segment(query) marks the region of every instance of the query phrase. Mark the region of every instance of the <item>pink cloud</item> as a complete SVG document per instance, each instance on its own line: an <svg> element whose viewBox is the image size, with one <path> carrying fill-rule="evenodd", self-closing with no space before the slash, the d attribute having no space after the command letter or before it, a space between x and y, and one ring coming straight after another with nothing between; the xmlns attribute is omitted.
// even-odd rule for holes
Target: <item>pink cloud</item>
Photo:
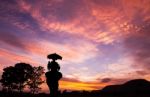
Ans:
<svg viewBox="0 0 150 97"><path fill-rule="evenodd" d="M90 6L89 10L87 10L88 12L77 11L79 12L76 14L76 18L73 18L67 22L62 22L58 21L56 16L49 13L47 13L47 17L43 17L41 11L41 6L37 8L36 6L33 6L25 2L21 2L20 4L22 9L30 13L39 23L40 26L41 24L41 29L42 29L46 31L55 31L61 33L61 32L65 32L71 34L72 34L75 36L81 36L90 40L97 42L108 44L113 42L117 40L117 37L124 33L121 33L119 32L121 28L119 23L124 22L126 22L126 20L121 20L123 19L122 14L117 14L121 11L116 8L108 8L104 10L100 8L98 8L98 5L91 5L92 3L90 2ZM83 4L86 6L87 3ZM50 3L53 4L53 2ZM86 14L89 13L89 15ZM109 13L107 12L110 11ZM104 28L105 26L105 30ZM37 10L34 10L35 9ZM101 14L102 13L104 14Z"/></svg>
<svg viewBox="0 0 150 97"><path fill-rule="evenodd" d="M90 57L94 57L97 56L98 48L97 50L96 45L90 43L85 41L79 41L73 42L77 45L75 47L74 44L63 44L55 43L47 41L40 41L40 42L28 44L27 43L26 48L30 54L31 54L43 57L44 58L46 58L47 55L51 53L57 52L59 54L63 56L63 60L69 63L70 62L76 63L83 62L86 60L92 58ZM88 56L85 55L88 54Z"/></svg>

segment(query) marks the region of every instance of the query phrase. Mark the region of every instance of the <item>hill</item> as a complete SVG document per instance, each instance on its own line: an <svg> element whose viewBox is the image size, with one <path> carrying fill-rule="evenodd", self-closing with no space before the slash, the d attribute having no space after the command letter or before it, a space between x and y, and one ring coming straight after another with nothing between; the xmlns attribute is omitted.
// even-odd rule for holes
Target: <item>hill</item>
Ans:
<svg viewBox="0 0 150 97"><path fill-rule="evenodd" d="M120 85L112 85L104 87L101 91L100 89L100 94L105 95L150 95L150 82L144 79L134 79L136 80L132 80Z"/></svg>

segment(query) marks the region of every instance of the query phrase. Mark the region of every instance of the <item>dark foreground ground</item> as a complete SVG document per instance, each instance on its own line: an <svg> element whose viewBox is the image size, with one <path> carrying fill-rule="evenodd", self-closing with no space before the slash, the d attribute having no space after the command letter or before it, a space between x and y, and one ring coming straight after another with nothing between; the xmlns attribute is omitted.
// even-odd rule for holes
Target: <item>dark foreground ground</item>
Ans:
<svg viewBox="0 0 150 97"><path fill-rule="evenodd" d="M69 93L67 94L60 94L59 97L150 97L150 94L136 94L138 95L134 94L122 94L124 95L120 94L121 95L117 94L104 94L90 93ZM0 92L0 97L50 97L49 94L42 93L38 94L23 93L22 94L18 93L4 93Z"/></svg>

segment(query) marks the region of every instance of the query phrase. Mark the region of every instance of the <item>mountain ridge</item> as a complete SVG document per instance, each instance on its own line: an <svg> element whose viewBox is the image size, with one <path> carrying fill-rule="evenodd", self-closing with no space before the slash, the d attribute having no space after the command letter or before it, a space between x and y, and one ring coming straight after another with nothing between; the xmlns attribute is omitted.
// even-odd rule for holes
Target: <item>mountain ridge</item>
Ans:
<svg viewBox="0 0 150 97"><path fill-rule="evenodd" d="M150 94L150 81L148 81L144 79L133 79L135 80L131 80L123 84L117 85L110 85L105 87L101 90L100 91L101 94L108 94L113 95L111 94L116 95L122 95L120 94L126 95L131 94L129 95L134 94L132 95L136 94L134 95L143 94Z"/></svg>

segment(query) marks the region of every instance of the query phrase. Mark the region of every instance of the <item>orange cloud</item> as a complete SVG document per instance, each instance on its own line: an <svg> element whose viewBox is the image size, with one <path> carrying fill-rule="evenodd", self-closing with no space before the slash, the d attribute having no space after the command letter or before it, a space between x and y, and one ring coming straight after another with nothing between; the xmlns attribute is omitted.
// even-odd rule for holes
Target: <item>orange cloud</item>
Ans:
<svg viewBox="0 0 150 97"><path fill-rule="evenodd" d="M73 81L69 80L71 81L67 80L63 80L63 78L59 83L60 90L67 90L65 89L70 90L80 90L78 91L82 90L86 90L89 91L94 90L98 90L102 88L107 85L107 83L93 82L87 82ZM42 91L46 92L50 92L48 90L48 87L46 83L45 83L40 87L42 87Z"/></svg>
<svg viewBox="0 0 150 97"><path fill-rule="evenodd" d="M60 81L60 88L62 89L75 90L85 90L89 91L94 90L98 90L105 86L106 86L106 84L98 83L93 83L95 82L91 83L79 82L72 82L64 81Z"/></svg>

